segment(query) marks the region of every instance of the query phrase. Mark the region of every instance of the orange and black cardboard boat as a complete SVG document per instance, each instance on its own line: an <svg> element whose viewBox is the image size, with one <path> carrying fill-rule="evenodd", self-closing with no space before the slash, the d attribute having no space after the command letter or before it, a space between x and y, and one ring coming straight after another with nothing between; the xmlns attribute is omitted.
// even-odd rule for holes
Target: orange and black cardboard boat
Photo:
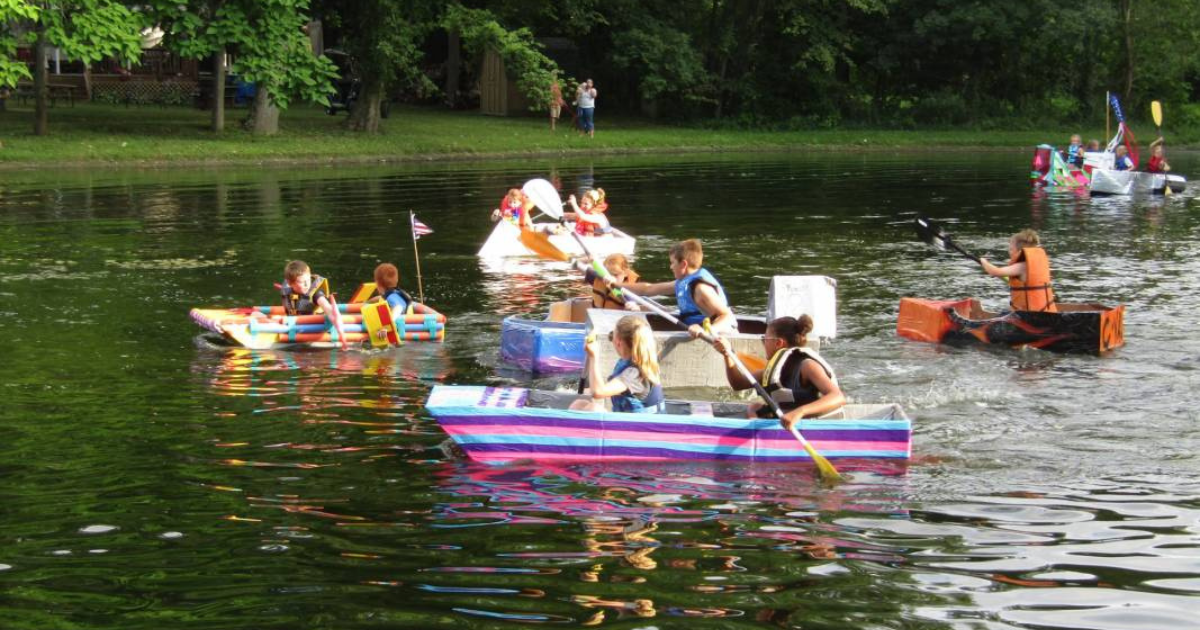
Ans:
<svg viewBox="0 0 1200 630"><path fill-rule="evenodd" d="M897 324L897 335L910 339L935 343L980 343L1037 348L1054 352L1102 354L1124 345L1123 330L1124 306L1108 307L1097 304L1057 304L1057 312L1014 311L995 313L984 311L979 300L973 298L941 301L902 297Z"/></svg>

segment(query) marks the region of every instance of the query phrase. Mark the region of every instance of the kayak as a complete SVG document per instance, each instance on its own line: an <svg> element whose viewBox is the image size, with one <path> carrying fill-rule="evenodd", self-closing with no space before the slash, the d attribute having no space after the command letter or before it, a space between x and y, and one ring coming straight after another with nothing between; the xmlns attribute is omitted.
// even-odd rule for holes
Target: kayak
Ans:
<svg viewBox="0 0 1200 630"><path fill-rule="evenodd" d="M228 309L210 308L192 308L189 316L203 328L221 335L232 343L251 349L275 349L297 347L331 347L339 343L336 333L324 314L287 316L281 306L255 306ZM393 318L396 336L403 341L444 341L446 316L423 304L417 303L411 306L411 313ZM359 302L337 305L343 323L344 341L350 344L357 344L369 340L362 314L364 304Z"/></svg>
<svg viewBox="0 0 1200 630"><path fill-rule="evenodd" d="M508 220L497 221L490 235L478 253L480 258L498 258L536 256L539 254L527 248L520 240L520 228ZM637 239L614 228L610 234L581 237L591 252L599 258L615 253L633 256ZM573 234L574 223L568 222L561 225L556 223L535 224L533 229L547 233L549 242L567 255L573 257L581 257L586 255Z"/></svg>
<svg viewBox="0 0 1200 630"><path fill-rule="evenodd" d="M1091 194L1110 195L1131 195L1140 193L1163 194L1169 190L1172 193L1181 193L1186 189L1187 183L1186 178L1179 175L1160 173L1152 173L1137 171L1120 171L1100 168L1092 169L1090 187Z"/></svg>
<svg viewBox="0 0 1200 630"><path fill-rule="evenodd" d="M984 312L978 299L971 298L954 301L941 301L902 297L897 325L897 335L913 340L936 343L981 343L1036 348L1054 352L1102 354L1124 345L1123 326L1124 306L1108 307L1097 304L1057 304L1058 312L1013 311L998 313Z"/></svg>
<svg viewBox="0 0 1200 630"><path fill-rule="evenodd" d="M693 461L788 462L811 461L804 448L774 419L746 419L746 403L730 402L668 401L666 413L654 414L572 411L567 408L578 395L513 387L460 386L435 385L425 406L452 440L473 460L488 463L504 463L516 460L569 461ZM852 404L828 418L801 420L796 426L817 451L826 458L907 459L911 456L912 422L896 404Z"/></svg>

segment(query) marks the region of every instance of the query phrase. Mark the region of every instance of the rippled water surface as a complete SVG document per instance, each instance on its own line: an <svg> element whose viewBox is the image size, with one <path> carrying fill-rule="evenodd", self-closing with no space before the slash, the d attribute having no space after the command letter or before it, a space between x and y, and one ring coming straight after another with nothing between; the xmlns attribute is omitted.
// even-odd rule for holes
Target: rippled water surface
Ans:
<svg viewBox="0 0 1200 630"><path fill-rule="evenodd" d="M1200 384L1200 203L1192 197L1109 199L1030 191L1025 154L668 157L406 165L381 168L7 174L0 186L0 449L0 628L509 628L534 626L667 627L1154 629L1200 627L1200 436L1196 389ZM809 467L725 465L479 465L453 457L422 404L433 383L528 383L528 377L498 365L498 334L502 315L543 313L551 301L583 291L568 268L534 261L489 267L473 256L492 226L485 218L507 188L536 176L556 178L567 191L596 184L608 191L614 223L639 237L636 266L645 277L667 279L666 248L683 237L703 238L708 265L724 280L737 311L760 314L774 274L824 274L838 278L839 338L825 352L854 400L900 402L917 421L910 465L854 468L849 483L823 488ZM910 221L918 212L942 220L965 247L1001 259L1008 235L1028 225L1040 230L1054 262L1057 291L1064 301L1127 304L1125 347L1106 357L932 346L898 339L893 332L900 297L977 297L999 307L1006 291L962 257L935 251L914 240ZM303 258L345 295L383 259L399 263L407 286L415 289L408 210L436 231L419 242L427 301L450 317L445 345L410 344L393 351L246 351L222 345L190 323L188 308L268 303L287 259ZM1200 156L1174 155L1171 163L1200 179ZM537 386L570 387L566 379L544 379Z"/></svg>

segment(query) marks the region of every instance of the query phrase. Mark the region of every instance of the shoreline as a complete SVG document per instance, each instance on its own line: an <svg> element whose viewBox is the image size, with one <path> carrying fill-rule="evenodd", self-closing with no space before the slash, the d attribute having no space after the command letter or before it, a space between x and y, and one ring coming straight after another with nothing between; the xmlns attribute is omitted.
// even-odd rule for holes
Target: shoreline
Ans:
<svg viewBox="0 0 1200 630"><path fill-rule="evenodd" d="M1096 139L1104 132L1094 128L1046 131L957 129L950 128L909 130L844 128L812 130L716 129L667 125L640 118L608 117L594 139L579 137L565 120L551 133L544 118L532 116L494 117L466 111L450 111L412 106L397 106L376 135L346 131L344 117L326 115L323 110L309 106L291 108L281 115L279 134L266 137L253 136L237 123L244 110L230 111L224 133L207 130L208 112L184 108L130 108L82 102L78 107L52 109L48 136L32 136L32 110L12 109L0 116L0 172L144 169L155 170L209 168L372 165L514 160L574 159L601 156L640 156L827 153L862 154L913 153L1030 153L1037 144L1077 132ZM1168 147L1168 153L1189 148L1183 140Z"/></svg>

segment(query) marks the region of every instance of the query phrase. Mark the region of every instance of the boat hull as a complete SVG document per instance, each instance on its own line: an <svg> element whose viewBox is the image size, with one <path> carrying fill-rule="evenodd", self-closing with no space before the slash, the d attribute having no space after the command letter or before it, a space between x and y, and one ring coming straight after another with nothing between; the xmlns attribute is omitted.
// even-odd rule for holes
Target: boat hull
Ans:
<svg viewBox="0 0 1200 630"><path fill-rule="evenodd" d="M489 237L479 251L478 256L482 258L497 258L538 256L537 252L528 249L520 240L520 228L508 221L498 221ZM592 253L600 259L615 252L630 256L634 254L636 239L615 228L611 234L599 236L587 236L581 237ZM567 223L564 227L554 224L538 224L534 227L547 232L550 243L570 257L583 257L585 253L573 235L573 224Z"/></svg>
<svg viewBox="0 0 1200 630"><path fill-rule="evenodd" d="M502 321L500 358L509 365L537 374L552 374L578 372L583 369L585 356L584 345L587 325L581 323L526 319L518 316L509 316Z"/></svg>
<svg viewBox="0 0 1200 630"><path fill-rule="evenodd" d="M488 463L502 463L527 459L547 461L596 461L601 460L795 462L811 460L801 445L774 419L745 419L745 403L668 402L668 414L644 414L572 411L565 408L574 395L515 388L497 388L477 386L435 386L425 406L443 429L471 459ZM827 458L908 459L911 455L912 423L897 405L848 405L843 419L802 420L798 427L816 450Z"/></svg>
<svg viewBox="0 0 1200 630"><path fill-rule="evenodd" d="M191 318L201 327L221 335L233 344L258 350L298 347L329 347L340 343L323 314L303 316L286 316L280 306L258 306L228 309L211 309L195 308L190 311ZM397 336L404 341L444 341L446 316L423 304L414 304L414 313L393 319ZM362 303L338 304L342 319L345 343L357 344L370 340L361 317Z"/></svg>
<svg viewBox="0 0 1200 630"><path fill-rule="evenodd" d="M1136 171L1119 171L1101 168L1095 168L1091 175L1090 190L1092 194L1109 195L1132 195L1141 193L1162 194L1169 188L1171 193L1181 193L1186 189L1187 181L1183 176L1159 173L1151 173Z"/></svg>
<svg viewBox="0 0 1200 630"><path fill-rule="evenodd" d="M983 310L978 300L937 301L902 297L897 325L897 335L910 339L935 343L981 343L1021 347L1032 347L1054 352L1102 354L1124 345L1123 326L1124 306L1111 307L1095 304L1058 304L1059 312L1012 311L1004 313L990 313Z"/></svg>

